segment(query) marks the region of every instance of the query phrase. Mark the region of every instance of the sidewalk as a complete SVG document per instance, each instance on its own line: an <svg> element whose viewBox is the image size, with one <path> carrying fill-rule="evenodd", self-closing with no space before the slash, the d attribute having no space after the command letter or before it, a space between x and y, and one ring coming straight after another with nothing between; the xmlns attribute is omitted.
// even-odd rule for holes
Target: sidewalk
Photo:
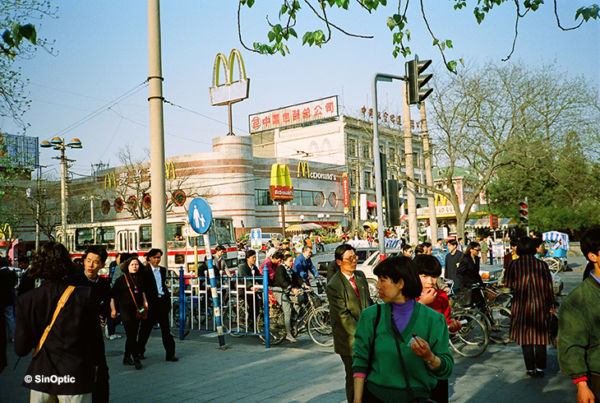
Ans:
<svg viewBox="0 0 600 403"><path fill-rule="evenodd" d="M329 349L315 346L305 334L294 345L287 343L267 349L254 336L235 339L226 336L229 350L218 350L216 338L211 335L194 335L182 342L177 340L177 354L180 359L177 363L165 362L159 331L155 331L149 342L144 368L139 371L121 364L124 339L107 342L106 347L111 379L111 401L194 402L207 401L236 402L341 402L345 400L343 365L339 357ZM555 349L549 348L547 376L542 379L527 379L519 346L512 344L507 346L490 346L482 356L474 359L456 358L455 370L450 380L451 402L479 402L484 401L513 403L517 401L559 403L575 399L575 388L565 376L558 373ZM0 376L0 402L27 402L29 394L20 384L30 359L22 359L16 371L11 370L15 360L15 354L9 350L9 366Z"/></svg>

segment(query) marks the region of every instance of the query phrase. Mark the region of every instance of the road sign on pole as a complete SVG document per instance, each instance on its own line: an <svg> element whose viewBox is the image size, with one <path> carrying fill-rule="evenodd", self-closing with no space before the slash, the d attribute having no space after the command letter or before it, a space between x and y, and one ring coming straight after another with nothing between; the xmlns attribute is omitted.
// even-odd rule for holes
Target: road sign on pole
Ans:
<svg viewBox="0 0 600 403"><path fill-rule="evenodd" d="M251 247L252 249L256 249L260 250L262 247L262 230L259 228L253 228L255 229L251 229L250 235Z"/></svg>
<svg viewBox="0 0 600 403"><path fill-rule="evenodd" d="M190 203L188 216L190 224L193 230L199 234L205 234L209 229L212 223L212 211L208 203L202 197L198 197L193 199Z"/></svg>

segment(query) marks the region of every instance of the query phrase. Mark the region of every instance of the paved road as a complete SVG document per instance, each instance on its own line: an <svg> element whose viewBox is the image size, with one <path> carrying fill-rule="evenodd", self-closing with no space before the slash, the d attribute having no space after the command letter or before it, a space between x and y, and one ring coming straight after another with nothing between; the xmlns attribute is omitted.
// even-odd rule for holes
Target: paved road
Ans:
<svg viewBox="0 0 600 403"><path fill-rule="evenodd" d="M177 341L177 355L181 358L178 363L165 362L159 331L155 330L149 342L148 355L141 372L121 364L124 339L106 342L107 357L111 373L111 399L115 402L125 402L134 400L160 402L164 401L273 402L342 402L345 398L343 383L344 372L341 360L332 350L314 345L306 335L301 335L297 344L286 343L266 350L256 337L226 338L229 350L218 350L215 335L194 333L183 341ZM450 380L450 401L455 402L568 402L574 399L575 389L568 378L558 372L555 349L549 348L547 376L541 379L527 379L519 346L511 344L505 346L490 346L483 355L474 359L456 358L455 370ZM9 344L9 367L0 376L0 402L28 402L28 390L20 385L30 358L24 358L13 371L16 358ZM565 281L565 291L569 290L580 281L581 271L560 273ZM569 260L574 268L582 263L574 258Z"/></svg>

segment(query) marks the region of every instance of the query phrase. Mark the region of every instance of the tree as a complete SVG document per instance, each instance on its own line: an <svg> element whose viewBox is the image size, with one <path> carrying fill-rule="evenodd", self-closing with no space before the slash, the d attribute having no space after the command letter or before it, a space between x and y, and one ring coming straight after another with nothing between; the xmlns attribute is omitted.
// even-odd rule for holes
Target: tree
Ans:
<svg viewBox="0 0 600 403"><path fill-rule="evenodd" d="M488 64L480 68L468 70L458 76L447 74L445 80L436 82L430 101L433 112L431 130L435 151L435 164L440 170L445 189L434 189L416 181L417 185L448 198L453 206L457 217L457 232L462 233L471 208L483 190L506 170L516 167L524 172L523 187L534 186L541 192L554 191L556 182L567 188L568 176L558 177L554 174L534 176L535 167L546 166L549 173L559 161L569 167L569 160L580 147L572 145L570 154L565 154L559 158L553 155L559 144L573 144L572 128L574 123L588 139L597 132L600 120L598 112L593 106L597 102L597 92L589 87L580 79L572 79L552 66L534 70L522 65L501 65ZM466 196L461 207L454 184L456 167L468 167L470 172L472 192ZM502 199L516 204L525 194L511 194ZM496 196L492 193L493 202L497 201ZM577 203L578 198L573 198L573 203ZM515 192L511 186L507 191Z"/></svg>
<svg viewBox="0 0 600 403"><path fill-rule="evenodd" d="M348 10L353 2L345 0L280 0L275 9L278 13L279 23L272 23L267 15L267 23L271 29L267 32L268 43L254 42L250 48L242 39L241 7L245 6L250 8L255 4L255 0L239 0L238 13L238 30L240 42L247 50L263 54L280 53L284 55L290 52L287 43L293 38L299 38L295 27L304 4L308 10L324 28L305 31L302 35L302 45L321 47L332 39L332 31L338 31L345 35L361 38L373 38L369 35L350 33L334 22L328 12L332 12L336 9ZM422 0L413 1L413 7L417 2L418 10L410 7L410 0L398 0L387 20L387 25L392 33L392 53L394 57L401 55L406 57L412 53L408 44L410 40L410 28L415 20L420 19L427 29L447 68L455 72L458 62L462 63L462 59L447 61L445 51L453 47L452 40L439 38L427 18L427 7ZM455 10L471 9L476 20L480 25L492 9L508 5L515 8L514 38L512 48L504 60L508 60L514 51L517 42L519 22L530 12L534 12L544 5L544 0L479 0L471 2L464 0L450 0ZM576 26L564 27L559 18L558 1L554 0L554 11L557 27L565 31L579 28L584 22L599 18L600 8L596 3L578 8L575 12L574 19ZM388 0L356 0L355 6L370 14L380 6L388 6ZM416 12L416 16L410 15ZM409 15L411 22L409 26Z"/></svg>
<svg viewBox="0 0 600 403"><path fill-rule="evenodd" d="M22 126L27 126L22 120L22 116L29 107L29 100L25 94L26 82L22 80L19 69L14 66L17 61L31 57L37 48L43 48L51 52L48 41L38 36L35 26L30 21L39 20L45 17L56 17L56 8L52 6L49 0L3 0L0 5L0 117L9 117Z"/></svg>

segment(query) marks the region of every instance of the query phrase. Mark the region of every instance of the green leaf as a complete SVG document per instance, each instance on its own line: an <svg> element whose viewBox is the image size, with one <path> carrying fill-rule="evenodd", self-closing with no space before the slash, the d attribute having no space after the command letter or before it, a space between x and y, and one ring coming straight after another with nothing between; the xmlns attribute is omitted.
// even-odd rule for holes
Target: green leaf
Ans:
<svg viewBox="0 0 600 403"><path fill-rule="evenodd" d="M589 19L598 19L600 10L599 6L596 4L593 5L588 7L583 7L578 9L575 14L575 20L576 20L581 16L586 23Z"/></svg>
<svg viewBox="0 0 600 403"><path fill-rule="evenodd" d="M485 14L486 13L480 12L480 11L478 7L475 7L473 11L478 24L482 24L480 23L484 20Z"/></svg>
<svg viewBox="0 0 600 403"><path fill-rule="evenodd" d="M289 28L288 30L289 34L297 38L298 37L296 32L293 28Z"/></svg>
<svg viewBox="0 0 600 403"><path fill-rule="evenodd" d="M2 35L2 38L3 40L9 48L12 48L14 46L14 42L12 38L10 31L6 30L5 30Z"/></svg>
<svg viewBox="0 0 600 403"><path fill-rule="evenodd" d="M434 39L432 46L437 46L439 42L440 41L436 38L437 39Z"/></svg>
<svg viewBox="0 0 600 403"><path fill-rule="evenodd" d="M446 47L451 48L453 47L452 41L450 40L446 40L445 45L446 43Z"/></svg>
<svg viewBox="0 0 600 403"><path fill-rule="evenodd" d="M449 61L448 60L447 66L448 70L452 71L454 72L457 66L457 62L453 60Z"/></svg>
<svg viewBox="0 0 600 403"><path fill-rule="evenodd" d="M287 5L285 4L283 4L280 10L279 15L280 17L285 14L287 13L288 9Z"/></svg>
<svg viewBox="0 0 600 403"><path fill-rule="evenodd" d="M275 38L275 33L273 31L269 31L268 34L268 38L270 42L273 42Z"/></svg>

